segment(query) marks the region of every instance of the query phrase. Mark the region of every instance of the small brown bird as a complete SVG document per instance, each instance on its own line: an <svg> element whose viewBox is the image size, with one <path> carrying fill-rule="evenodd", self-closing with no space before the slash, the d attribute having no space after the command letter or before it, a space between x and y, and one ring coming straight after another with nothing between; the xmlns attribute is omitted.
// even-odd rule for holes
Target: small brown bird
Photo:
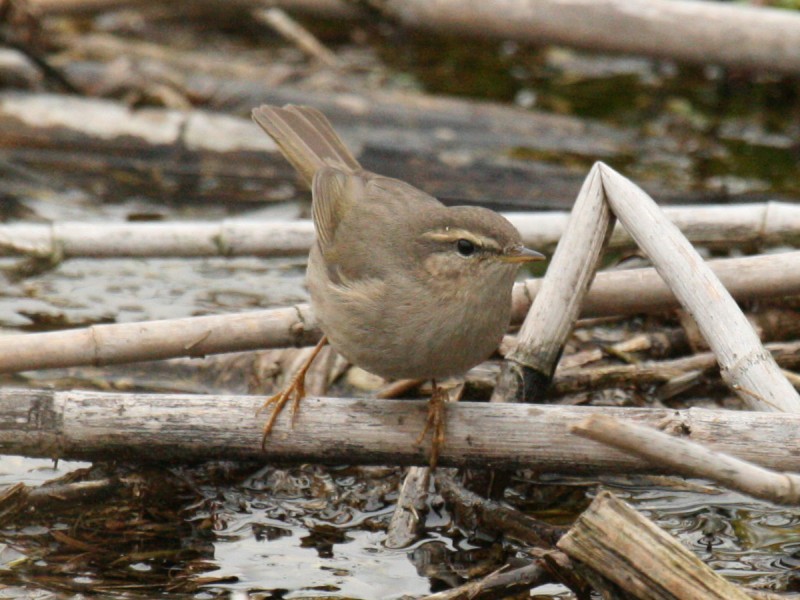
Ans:
<svg viewBox="0 0 800 600"><path fill-rule="evenodd" d="M435 379L462 374L493 354L509 324L512 286L521 263L542 260L544 256L523 246L518 231L502 215L481 207L447 207L433 197L404 182L365 171L341 141L326 118L314 108L289 105L283 108L264 105L253 111L253 118L273 139L312 190L312 212L317 238L310 252L307 275L312 307L325 336L310 359L281 392L264 403L274 407L264 429L265 441L284 405L294 393L294 411L304 393L303 382L306 370L327 339L334 349L355 365L386 378L434 379L427 423L418 441L433 427L431 465L435 466L444 437L443 396L435 385Z"/></svg>

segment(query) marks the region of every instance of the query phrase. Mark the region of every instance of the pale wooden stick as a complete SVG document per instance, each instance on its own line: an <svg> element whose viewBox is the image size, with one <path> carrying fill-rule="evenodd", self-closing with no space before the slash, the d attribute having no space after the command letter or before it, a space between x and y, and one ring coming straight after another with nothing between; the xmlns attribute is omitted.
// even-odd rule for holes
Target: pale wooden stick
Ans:
<svg viewBox="0 0 800 600"><path fill-rule="evenodd" d="M764 203L733 205L710 205L679 207L663 207L668 217L695 245L716 246L730 242L749 245L797 244L800 240L800 205L789 203L770 201ZM629 243L630 234L623 228L618 228L610 245Z"/></svg>
<svg viewBox="0 0 800 600"><path fill-rule="evenodd" d="M316 59L325 65L336 70L342 69L343 65L336 55L322 44L318 39L305 28L279 8L256 9L252 13L256 20L267 24L285 38L311 57Z"/></svg>
<svg viewBox="0 0 800 600"><path fill-rule="evenodd" d="M266 221L223 220L218 222L108 223L68 222L49 224L24 224L0 225L0 253L45 256L57 253L64 258L79 257L101 258L124 257L196 257L253 255L266 257L306 255L314 238L313 224L308 220L280 222Z"/></svg>
<svg viewBox="0 0 800 600"><path fill-rule="evenodd" d="M397 503L388 527L384 545L392 549L406 548L418 539L427 513L427 500L431 471L428 466L412 466L406 474L400 489Z"/></svg>
<svg viewBox="0 0 800 600"><path fill-rule="evenodd" d="M63 257L173 257L228 256L290 256L307 254L314 239L314 229L311 220L279 221L227 219L218 222L102 223L73 222L0 224L0 252L11 254L52 254L57 247ZM758 204L664 207L665 213L693 244L717 248L721 247L789 245L800 242L800 205L777 202ZM520 232L526 245L541 251L553 250L567 227L570 213L562 212L504 213ZM616 225L608 247L627 248L634 244L626 229Z"/></svg>
<svg viewBox="0 0 800 600"><path fill-rule="evenodd" d="M769 202L732 205L661 206L669 218L693 244L712 248L751 247L764 247L781 244L792 245L800 242L800 205L769 200ZM533 248L547 251L554 247L566 229L570 213L554 212L510 212L505 214L520 232L526 244ZM608 248L629 248L636 245L627 230L617 223L608 244Z"/></svg>
<svg viewBox="0 0 800 600"><path fill-rule="evenodd" d="M795 73L800 72L800 16L791 11L739 5L713 4L689 0L608 0L588 3L581 0L504 0L501 4L442 0L432 3L425 0L385 0L379 5L381 11L408 26L447 32L530 42L566 44L589 49L643 54L704 64L711 62L729 66Z"/></svg>
<svg viewBox="0 0 800 600"><path fill-rule="evenodd" d="M0 453L96 460L115 458L142 461L201 461L215 458L278 461L309 461L330 464L371 464L428 465L427 449L414 443L427 418L426 401L306 398L292 428L290 414L278 419L264 451L261 447L263 423L254 414L263 403L263 396L215 396L180 394L105 393L76 391L26 390L0 389ZM550 406L520 404L459 402L446 404L448 434L439 463L443 466L487 467L508 469L529 468L542 472L578 474L652 472L663 470L651 463L571 434L568 429L593 414L603 414L664 429L713 446L718 450L777 471L800 471L800 415L755 412L693 409L683 410Z"/></svg>
<svg viewBox="0 0 800 600"><path fill-rule="evenodd" d="M750 463L710 449L700 444L677 438L651 428L620 422L610 417L595 415L571 427L571 431L579 436L599 442L645 459L685 476L707 479L757 498L780 504L795 505L800 502L800 476L784 473L779 473L758 467Z"/></svg>
<svg viewBox="0 0 800 600"><path fill-rule="evenodd" d="M604 199L601 177L596 165L588 175L575 203L567 229L561 239L548 268L548 272L524 321L514 348L508 353L492 397L492 401L519 401L541 396L547 387L565 342L573 328L598 265L602 251L613 227L614 220Z"/></svg>
<svg viewBox="0 0 800 600"><path fill-rule="evenodd" d="M557 543L558 547L574 559L584 563L638 598L648 600L749 600L749 596L740 588L722 578L678 541L609 492L603 490L581 515L567 534Z"/></svg>
<svg viewBox="0 0 800 600"><path fill-rule="evenodd" d="M312 345L322 337L309 306L301 304L293 307L228 315L198 317L117 324L102 324L80 329L41 333L0 336L0 372L10 372L81 365L105 365L180 357L201 357L211 354L268 348Z"/></svg>
<svg viewBox="0 0 800 600"><path fill-rule="evenodd" d="M788 412L800 412L800 396L783 375L771 355L765 351L753 329L729 293L678 229L669 221L651 198L637 186L606 165L600 163L599 167L607 200L616 216L651 259L659 272L684 307L691 313L716 356L724 379L751 407Z"/></svg>
<svg viewBox="0 0 800 600"><path fill-rule="evenodd" d="M227 315L185 318L135 323L93 325L88 328L41 333L0 335L0 373L83 365L102 365L181 357L196 357L210 354L315 344L321 336L309 305L299 304L293 307ZM598 316L637 313L659 313L679 304L654 269L635 269L624 271L602 272L598 274L584 302L583 316ZM800 270L800 252L716 261L708 263L738 299L749 300L800 294ZM530 280L515 286L512 298L512 323L520 323L538 291L541 280Z"/></svg>
<svg viewBox="0 0 800 600"><path fill-rule="evenodd" d="M678 300L655 269L645 268L602 272L598 273L583 304L581 312L582 316L603 316L638 313L659 313L679 306ZM740 301L754 300L760 298L800 295L800 251L787 253L731 259L710 260L706 264L735 298ZM542 279L531 279L515 286L512 297L512 321L517 323L525 317L542 284Z"/></svg>

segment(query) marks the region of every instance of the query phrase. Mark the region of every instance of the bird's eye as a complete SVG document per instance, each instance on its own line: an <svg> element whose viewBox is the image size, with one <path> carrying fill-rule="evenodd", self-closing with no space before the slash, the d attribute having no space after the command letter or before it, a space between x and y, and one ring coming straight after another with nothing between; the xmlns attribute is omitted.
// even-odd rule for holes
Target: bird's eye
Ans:
<svg viewBox="0 0 800 600"><path fill-rule="evenodd" d="M459 254L465 257L471 256L475 253L476 247L474 243L469 240L463 238L456 241L456 248Z"/></svg>

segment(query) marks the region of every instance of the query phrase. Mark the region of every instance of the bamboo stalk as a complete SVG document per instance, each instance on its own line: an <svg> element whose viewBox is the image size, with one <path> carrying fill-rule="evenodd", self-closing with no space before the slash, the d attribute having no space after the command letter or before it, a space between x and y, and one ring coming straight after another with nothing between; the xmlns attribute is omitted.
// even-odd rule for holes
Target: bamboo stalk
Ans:
<svg viewBox="0 0 800 600"><path fill-rule="evenodd" d="M228 315L210 316L93 326L86 328L34 334L0 336L0 372L16 372L28 370L83 365L98 366L179 357L201 357L211 354L276 347L302 346L315 344L321 335L308 305L302 304L293 307Z"/></svg>
<svg viewBox="0 0 800 600"><path fill-rule="evenodd" d="M761 203L749 203L734 205L661 206L667 216L693 244L711 248L752 247L766 247L774 245L792 245L800 242L800 208L797 204L773 201ZM526 244L534 248L548 251L554 247L565 232L569 218L569 212L514 212L505 214L520 232ZM623 249L635 247L635 242L623 226L617 223L608 244L608 248Z"/></svg>
<svg viewBox="0 0 800 600"><path fill-rule="evenodd" d="M178 257L246 256L251 255L265 257L307 255L314 238L314 229L311 220L289 221L262 221L226 219L219 222L94 223L88 222L67 222L47 224L18 224L0 225L0 253L15 254L59 255L65 258Z"/></svg>
<svg viewBox="0 0 800 600"><path fill-rule="evenodd" d="M600 172L595 165L589 173L577 198L566 230L560 241L536 296L524 320L514 348L506 356L492 399L497 402L532 400L543 396L549 384L565 342L573 328L600 260L601 255L614 224L614 219L604 198Z"/></svg>
<svg viewBox="0 0 800 600"><path fill-rule="evenodd" d="M581 0L506 0L490 3L443 0L433 3L422 0L387 0L380 5L382 11L409 26L440 31L530 42L566 44L593 50L636 53L703 64L714 63L735 67L794 73L800 72L800 15L792 11L740 5L733 5L683 0L607 0L587 3Z"/></svg>
<svg viewBox="0 0 800 600"><path fill-rule="evenodd" d="M696 251L675 226L668 220L649 196L634 184L606 165L600 163L599 167L607 200L613 212L655 264L656 268L684 307L693 317L717 357L723 378L751 407L788 412L800 412L800 396L783 375L772 357L763 347L753 329L729 293Z"/></svg>
<svg viewBox="0 0 800 600"><path fill-rule="evenodd" d="M442 0L432 3L421 0L387 0L376 5L384 14L408 27L493 38L511 39L538 44L553 43L597 50L636 53L703 64L714 63L735 67L794 73L800 72L800 55L795 51L800 45L800 17L791 11L759 7L709 3L690 0L607 0L588 4L580 0L505 0L489 3L460 0ZM234 6L277 6L288 10L339 18L370 17L368 12L355 9L350 3L333 0L239 0L226 4ZM31 0L31 4L45 14L87 12L143 3L130 0ZM220 11L225 4L215 3Z"/></svg>
<svg viewBox="0 0 800 600"><path fill-rule="evenodd" d="M753 497L785 505L797 505L800 501L800 476L784 472L780 473L758 467L750 463L707 448L703 445L676 438L657 430L629 423L623 423L607 416L595 415L572 427L572 431L578 435L604 444L650 461L654 464L665 466L670 470L687 477L696 477L710 480Z"/></svg>
<svg viewBox="0 0 800 600"><path fill-rule="evenodd" d="M601 272L597 274L582 307L581 316L603 316L638 313L654 314L678 307L678 301L655 268L646 268ZM711 260L705 263L734 297L741 302L760 298L792 296L800 294L800 251L787 253L732 259ZM531 279L515 286L512 298L512 322L521 322L541 286L541 279Z"/></svg>
<svg viewBox="0 0 800 600"><path fill-rule="evenodd" d="M91 460L115 459L150 462L191 462L215 459L363 464L428 465L428 451L415 443L427 417L426 401L306 397L292 428L290 415L280 417L265 449L261 450L262 422L255 414L264 397L121 393L11 389L0 389L0 453ZM684 410L542 406L524 404L459 402L446 405L448 433L439 464L443 466L493 467L505 469L526 468L555 473L663 472L664 468L569 433L569 429L591 415L600 414L668 430L755 464L778 471L800 471L800 415L700 409Z"/></svg>
<svg viewBox="0 0 800 600"><path fill-rule="evenodd" d="M291 307L226 315L183 318L134 323L92 325L87 328L41 333L11 334L0 336L0 373L85 365L103 365L182 357L199 357L211 354L315 344L321 336L309 305L299 304ZM640 313L659 313L678 306L678 302L653 268L598 273L581 309L584 316L601 316ZM750 300L800 294L800 252L714 261L707 264L739 300ZM529 280L515 286L512 298L512 323L520 323L538 292L541 280Z"/></svg>
<svg viewBox="0 0 800 600"><path fill-rule="evenodd" d="M30 223L0 224L0 253L28 254L34 251L44 254L53 254L57 248L64 258L79 257L107 258L128 257L284 256L306 255L314 239L314 229L310 220L282 221L259 221L235 219L226 219L218 222L103 223L80 222ZM693 244L712 248L761 247L800 243L800 205L771 201L757 204L662 207L668 217ZM553 250L566 229L570 213L556 212L504 213L521 233L525 245L545 252ZM634 246L633 240L623 227L617 225L609 242L609 248L627 249Z"/></svg>

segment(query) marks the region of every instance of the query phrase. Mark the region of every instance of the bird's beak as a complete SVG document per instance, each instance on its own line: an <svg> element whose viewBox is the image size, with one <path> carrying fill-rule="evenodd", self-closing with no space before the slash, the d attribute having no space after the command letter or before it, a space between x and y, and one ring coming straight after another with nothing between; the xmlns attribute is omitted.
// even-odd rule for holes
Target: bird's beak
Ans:
<svg viewBox="0 0 800 600"><path fill-rule="evenodd" d="M506 249L500 256L501 261L509 263L525 263L545 260L546 259L545 255L521 245L519 245Z"/></svg>

